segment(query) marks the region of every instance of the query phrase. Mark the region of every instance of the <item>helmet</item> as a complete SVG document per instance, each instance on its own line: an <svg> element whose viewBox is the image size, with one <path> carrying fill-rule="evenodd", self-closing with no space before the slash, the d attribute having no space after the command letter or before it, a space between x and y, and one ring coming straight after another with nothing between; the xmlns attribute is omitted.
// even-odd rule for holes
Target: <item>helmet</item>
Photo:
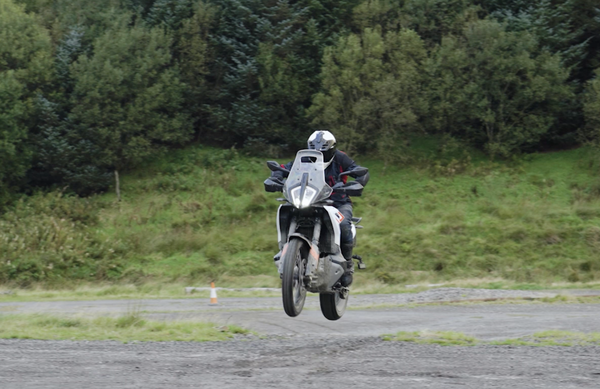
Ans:
<svg viewBox="0 0 600 389"><path fill-rule="evenodd" d="M331 132L327 131L316 131L309 137L308 142L308 149L318 150L322 152L326 163L330 161L333 157L335 153L336 149L336 140L334 136Z"/></svg>

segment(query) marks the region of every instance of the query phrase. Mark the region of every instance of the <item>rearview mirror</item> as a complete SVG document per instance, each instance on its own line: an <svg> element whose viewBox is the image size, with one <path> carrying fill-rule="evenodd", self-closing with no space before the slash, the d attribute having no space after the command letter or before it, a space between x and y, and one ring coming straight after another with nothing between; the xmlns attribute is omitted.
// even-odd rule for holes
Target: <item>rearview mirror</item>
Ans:
<svg viewBox="0 0 600 389"><path fill-rule="evenodd" d="M284 168L279 164L275 161L267 161L267 165L270 170L273 171L280 171L284 173L285 173L286 176L289 175L289 170L288 170Z"/></svg>

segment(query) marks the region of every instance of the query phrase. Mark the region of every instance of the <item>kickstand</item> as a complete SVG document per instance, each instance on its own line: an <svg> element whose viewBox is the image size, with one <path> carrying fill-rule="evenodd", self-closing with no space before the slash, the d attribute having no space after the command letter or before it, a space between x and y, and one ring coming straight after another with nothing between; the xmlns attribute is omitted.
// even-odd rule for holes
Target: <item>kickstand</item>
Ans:
<svg viewBox="0 0 600 389"><path fill-rule="evenodd" d="M366 269L366 264L362 261L362 257L358 255L353 255L352 258L356 259L358 262L358 269Z"/></svg>

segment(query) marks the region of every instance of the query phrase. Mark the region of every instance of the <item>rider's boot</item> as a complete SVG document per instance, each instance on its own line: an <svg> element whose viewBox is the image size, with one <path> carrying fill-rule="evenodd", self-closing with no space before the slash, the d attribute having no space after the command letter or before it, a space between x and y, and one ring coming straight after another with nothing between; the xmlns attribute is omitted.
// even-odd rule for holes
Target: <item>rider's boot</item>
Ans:
<svg viewBox="0 0 600 389"><path fill-rule="evenodd" d="M353 281L354 267L354 262L352 259L353 241L348 243L342 243L341 246L342 255L346 260L346 270L342 276L340 281L343 287L347 287L351 285Z"/></svg>

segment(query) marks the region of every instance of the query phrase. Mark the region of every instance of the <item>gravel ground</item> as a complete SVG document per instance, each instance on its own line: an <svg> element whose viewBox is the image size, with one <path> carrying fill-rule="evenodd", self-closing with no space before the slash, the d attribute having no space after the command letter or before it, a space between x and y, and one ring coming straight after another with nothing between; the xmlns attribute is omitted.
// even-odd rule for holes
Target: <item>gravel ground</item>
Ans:
<svg viewBox="0 0 600 389"><path fill-rule="evenodd" d="M491 301L505 299L538 299L546 297L554 297L559 293L552 291L535 291L513 290L479 289L463 288L437 288L417 293L378 295L387 297L378 301L377 304L391 304L395 305L408 304L428 303L476 300ZM361 295L352 295L353 304L362 304L364 300L368 301L369 297Z"/></svg>
<svg viewBox="0 0 600 389"><path fill-rule="evenodd" d="M499 304L399 306L405 304L471 300L534 299L562 294L591 295L599 291L519 291L440 288L414 294L386 295L354 295L350 301L351 310L338 322L324 320L313 295L307 302L306 310L297 318L288 318L282 311L280 298L219 299L219 306L209 306L205 298L173 300L0 303L0 314L43 312L58 314L123 314L133 305L142 306L146 315L164 320L216 318L228 322L246 323L262 330L263 337L243 336L227 342L154 342L125 344L109 341L79 342L68 341L0 340L0 389L41 388L77 389L82 388L278 388L292 386L307 388L485 388L600 388L600 347L458 346L423 345L401 342L386 342L372 335L399 331L440 330L458 331L484 339L507 338L526 335L544 329L564 329L586 332L600 332L600 311L597 304Z"/></svg>
<svg viewBox="0 0 600 389"><path fill-rule="evenodd" d="M480 346L468 347L428 345L383 341L379 338L367 337L323 338L293 337L284 339L270 339L213 343L146 343L124 344L112 342L66 342L0 340L0 385L4 389L39 388L178 388L284 388L294 386L306 388L447 388L451 387L474 388L600 388L600 347L532 347Z"/></svg>

